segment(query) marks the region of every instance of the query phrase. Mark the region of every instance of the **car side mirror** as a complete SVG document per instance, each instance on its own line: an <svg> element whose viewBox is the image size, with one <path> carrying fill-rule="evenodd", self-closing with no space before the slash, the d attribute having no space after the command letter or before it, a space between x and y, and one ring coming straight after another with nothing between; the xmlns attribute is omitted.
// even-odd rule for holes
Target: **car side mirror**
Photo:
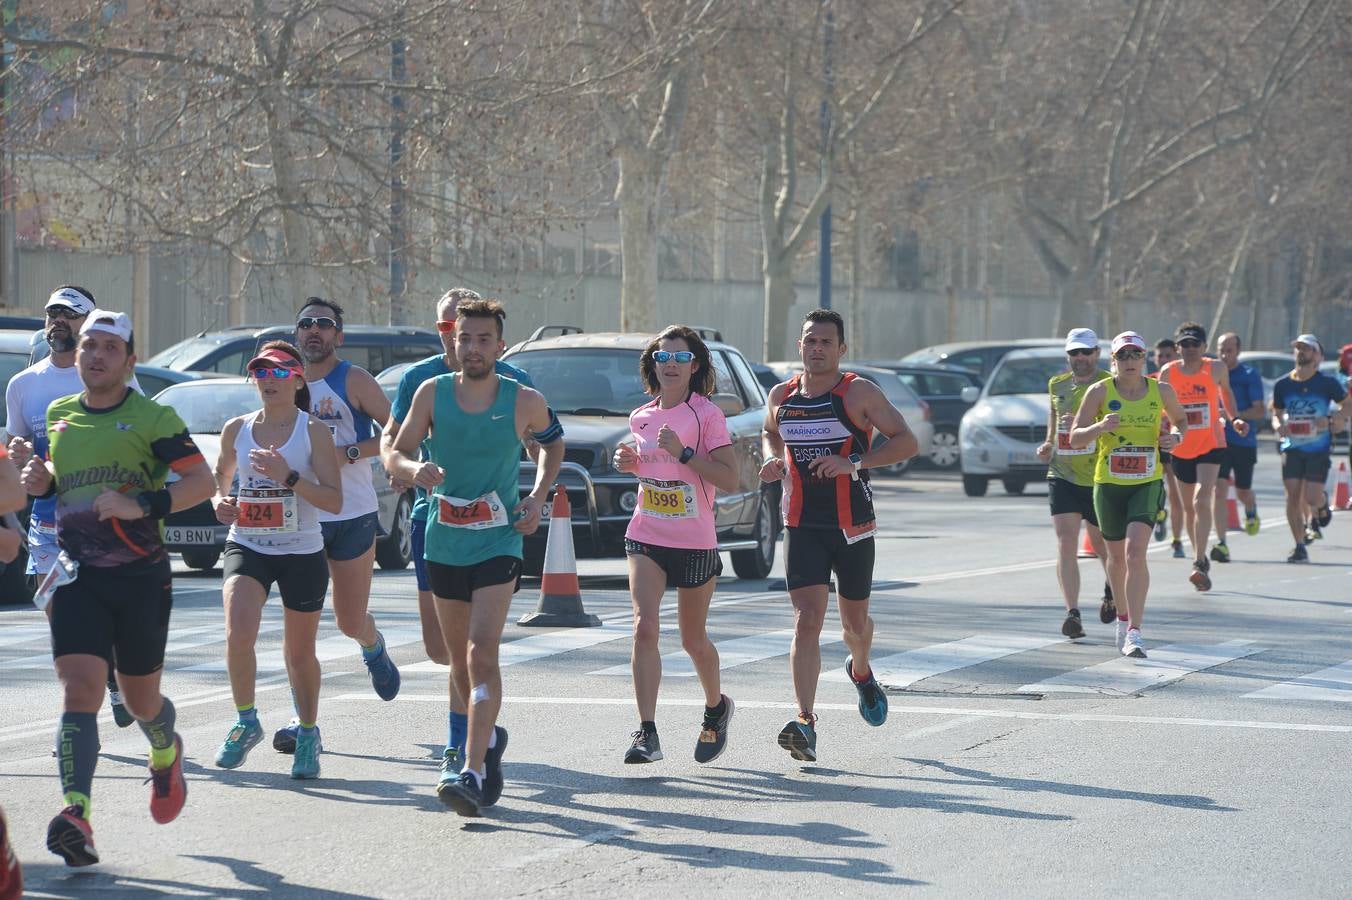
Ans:
<svg viewBox="0 0 1352 900"><path fill-rule="evenodd" d="M975 404L979 398L980 394L980 388L973 385L967 385L962 388L960 395L962 402L969 404Z"/></svg>
<svg viewBox="0 0 1352 900"><path fill-rule="evenodd" d="M737 395L729 393L715 393L709 399L722 411L725 416L732 416L737 415L745 411L746 407L741 398Z"/></svg>

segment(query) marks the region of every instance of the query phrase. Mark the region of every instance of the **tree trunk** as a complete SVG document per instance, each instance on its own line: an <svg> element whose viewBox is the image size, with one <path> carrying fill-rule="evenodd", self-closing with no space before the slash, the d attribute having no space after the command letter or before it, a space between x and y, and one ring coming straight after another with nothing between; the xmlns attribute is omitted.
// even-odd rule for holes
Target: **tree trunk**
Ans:
<svg viewBox="0 0 1352 900"><path fill-rule="evenodd" d="M621 263L620 327L622 331L648 333L657 331L656 299L658 284L658 222L662 183L662 161L646 148L621 145L617 150L619 177L616 194L619 212Z"/></svg>
<svg viewBox="0 0 1352 900"><path fill-rule="evenodd" d="M850 316L848 334L848 339L852 342L858 342L858 351L864 351L863 336L866 327L863 318L864 296L864 271L863 250L866 227L866 216L858 197L853 197L852 202L850 240L849 285Z"/></svg>
<svg viewBox="0 0 1352 900"><path fill-rule="evenodd" d="M1238 280L1243 269L1243 262L1247 254L1253 228L1257 219L1257 212L1252 212L1246 222L1231 258L1227 273L1226 283L1216 308L1209 332L1215 340L1220 333L1234 295Z"/></svg>
<svg viewBox="0 0 1352 900"><path fill-rule="evenodd" d="M793 255L785 252L781 249L772 250L767 246L763 262L763 277L765 297L765 309L763 361L772 361L796 358L790 331L788 317L795 298L795 290L792 277Z"/></svg>

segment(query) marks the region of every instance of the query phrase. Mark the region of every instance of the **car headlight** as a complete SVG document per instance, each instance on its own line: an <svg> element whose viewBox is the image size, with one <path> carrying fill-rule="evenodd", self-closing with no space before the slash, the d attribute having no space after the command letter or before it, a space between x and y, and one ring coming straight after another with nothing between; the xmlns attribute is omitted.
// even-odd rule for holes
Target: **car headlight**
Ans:
<svg viewBox="0 0 1352 900"><path fill-rule="evenodd" d="M984 426L972 424L967 426L964 431L965 441L970 444L979 446L980 445L993 444L998 443L998 437L994 431Z"/></svg>

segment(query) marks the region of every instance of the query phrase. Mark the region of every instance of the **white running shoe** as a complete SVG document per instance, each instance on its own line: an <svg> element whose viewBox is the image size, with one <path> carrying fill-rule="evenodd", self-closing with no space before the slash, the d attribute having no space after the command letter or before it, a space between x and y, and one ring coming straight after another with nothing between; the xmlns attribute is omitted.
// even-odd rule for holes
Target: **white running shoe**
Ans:
<svg viewBox="0 0 1352 900"><path fill-rule="evenodd" d="M1146 658L1146 654L1141 644L1141 634L1139 629L1131 628L1126 631L1125 640L1121 648L1121 652L1125 656L1132 658L1142 659Z"/></svg>
<svg viewBox="0 0 1352 900"><path fill-rule="evenodd" d="M1128 623L1119 619L1115 624L1115 645L1118 651L1122 652L1128 628Z"/></svg>

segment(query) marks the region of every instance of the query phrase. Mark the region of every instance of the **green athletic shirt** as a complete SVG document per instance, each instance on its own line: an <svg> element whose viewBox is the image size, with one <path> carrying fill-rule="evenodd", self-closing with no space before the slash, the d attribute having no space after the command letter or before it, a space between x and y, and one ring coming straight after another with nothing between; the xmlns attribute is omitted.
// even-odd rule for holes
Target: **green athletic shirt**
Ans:
<svg viewBox="0 0 1352 900"><path fill-rule="evenodd" d="M170 470L182 471L204 460L177 412L129 389L121 403L108 409L92 410L84 405L81 394L60 398L48 406L47 421L51 463L56 475L58 543L71 557L86 566L105 567L158 563L166 557L160 520L145 518L133 520L108 519L100 521L92 505L105 488L135 496L162 488Z"/></svg>
<svg viewBox="0 0 1352 900"><path fill-rule="evenodd" d="M1068 432L1061 432L1059 423L1063 415L1075 416L1087 390L1099 380L1111 377L1110 373L1096 368L1094 380L1086 383L1076 383L1072 373L1068 371L1050 378L1048 385L1056 433L1047 436L1052 443L1053 453L1049 464L1048 479L1058 478L1083 487L1091 486L1094 482L1097 447L1093 444L1081 450L1070 449Z"/></svg>
<svg viewBox="0 0 1352 900"><path fill-rule="evenodd" d="M523 536L516 530L513 510L521 498L518 485L522 447L515 420L519 382L499 375L497 396L488 409L472 415L461 410L454 392L459 374L444 374L433 379L435 385L429 458L444 470L443 481L431 490L426 516L425 559L442 565L471 566L497 556L523 557Z"/></svg>
<svg viewBox="0 0 1352 900"><path fill-rule="evenodd" d="M1107 381L1104 401L1098 413L1099 420L1110 413L1118 413L1120 421L1116 431L1102 433L1098 439L1098 454L1094 477L1095 484L1139 485L1162 479L1163 471L1159 456L1160 425L1163 411L1158 382L1154 379L1145 379L1147 392L1141 399L1127 401L1118 392L1114 380Z"/></svg>

